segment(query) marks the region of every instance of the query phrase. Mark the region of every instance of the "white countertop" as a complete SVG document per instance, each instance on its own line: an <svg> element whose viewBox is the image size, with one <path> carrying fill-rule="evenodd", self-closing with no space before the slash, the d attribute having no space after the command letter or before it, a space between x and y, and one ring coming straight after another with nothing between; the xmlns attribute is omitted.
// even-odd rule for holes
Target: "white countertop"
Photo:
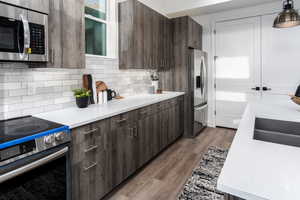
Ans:
<svg viewBox="0 0 300 200"><path fill-rule="evenodd" d="M293 200L300 199L300 148L254 140L253 136L255 117L259 117L273 119L300 122L300 106L295 105L287 99L286 101L278 101L250 103L247 107L232 145L218 181L218 189L222 191L244 199L253 200Z"/></svg>
<svg viewBox="0 0 300 200"><path fill-rule="evenodd" d="M91 105L87 108L83 109L80 109L76 107L73 107L56 111L34 115L37 117L47 120L62 124L69 126L70 128L74 128L97 121L117 115L123 113L140 108L163 101L174 98L185 94L182 92L165 92L162 94L144 94L135 96L127 97L123 98L125 99L111 101L107 104L100 105L96 104L97 105Z"/></svg>

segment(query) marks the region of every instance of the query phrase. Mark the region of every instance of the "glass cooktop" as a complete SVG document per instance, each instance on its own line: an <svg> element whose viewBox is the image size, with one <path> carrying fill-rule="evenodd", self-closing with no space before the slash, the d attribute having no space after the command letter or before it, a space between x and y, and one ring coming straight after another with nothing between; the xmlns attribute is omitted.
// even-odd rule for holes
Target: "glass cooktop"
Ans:
<svg viewBox="0 0 300 200"><path fill-rule="evenodd" d="M63 126L65 126L64 125L45 120L38 118L30 116L25 116L27 117L23 117L0 121L0 144L14 140L44 132L53 129L59 128Z"/></svg>

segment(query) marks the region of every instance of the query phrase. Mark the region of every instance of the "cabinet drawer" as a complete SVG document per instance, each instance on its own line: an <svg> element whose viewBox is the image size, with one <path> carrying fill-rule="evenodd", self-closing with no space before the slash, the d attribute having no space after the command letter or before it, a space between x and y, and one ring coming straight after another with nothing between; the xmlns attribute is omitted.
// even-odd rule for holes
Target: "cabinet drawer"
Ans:
<svg viewBox="0 0 300 200"><path fill-rule="evenodd" d="M152 104L154 105L147 106L143 108L137 110L138 115L138 119L141 119L147 117L156 113L157 112L157 108L156 104Z"/></svg>
<svg viewBox="0 0 300 200"><path fill-rule="evenodd" d="M172 107L176 106L178 102L177 98L175 98L168 101L168 106L169 108Z"/></svg>
<svg viewBox="0 0 300 200"><path fill-rule="evenodd" d="M135 111L131 111L126 113L115 116L111 118L111 126L114 127L119 127L124 125L125 124L129 124L134 123L137 119L138 121L138 112L136 109Z"/></svg>
<svg viewBox="0 0 300 200"><path fill-rule="evenodd" d="M157 112L159 112L164 110L168 108L168 101L164 101L162 102L161 102L157 104L156 105Z"/></svg>

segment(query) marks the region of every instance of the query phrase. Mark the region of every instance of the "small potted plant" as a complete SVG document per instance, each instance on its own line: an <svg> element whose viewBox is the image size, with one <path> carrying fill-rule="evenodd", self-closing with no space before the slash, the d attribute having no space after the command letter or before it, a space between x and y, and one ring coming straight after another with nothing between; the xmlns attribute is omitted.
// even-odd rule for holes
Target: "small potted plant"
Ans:
<svg viewBox="0 0 300 200"><path fill-rule="evenodd" d="M79 108L84 108L88 107L89 102L89 98L91 95L91 91L90 91L86 89L80 88L82 89L77 89L73 90L74 94L74 95L76 98L76 103Z"/></svg>

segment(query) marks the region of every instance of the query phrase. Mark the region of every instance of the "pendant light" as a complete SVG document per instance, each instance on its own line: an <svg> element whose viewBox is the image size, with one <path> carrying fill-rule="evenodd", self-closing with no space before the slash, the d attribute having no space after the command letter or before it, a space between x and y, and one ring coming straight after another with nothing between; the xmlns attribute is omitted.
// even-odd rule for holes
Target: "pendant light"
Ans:
<svg viewBox="0 0 300 200"><path fill-rule="evenodd" d="M298 12L294 9L294 5L293 0L284 0L283 3L283 9L284 9L275 19L273 27L276 28L287 28L291 27L298 26L300 25L300 17Z"/></svg>

